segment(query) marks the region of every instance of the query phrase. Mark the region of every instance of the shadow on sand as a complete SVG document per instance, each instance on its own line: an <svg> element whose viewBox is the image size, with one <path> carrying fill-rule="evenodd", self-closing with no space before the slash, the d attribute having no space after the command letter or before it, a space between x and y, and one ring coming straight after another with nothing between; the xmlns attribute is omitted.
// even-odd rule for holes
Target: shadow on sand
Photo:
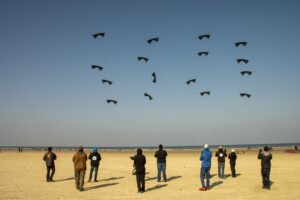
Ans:
<svg viewBox="0 0 300 200"><path fill-rule="evenodd" d="M147 181L154 180L158 178L156 177L148 177L144 180Z"/></svg>
<svg viewBox="0 0 300 200"><path fill-rule="evenodd" d="M158 189L162 188L167 186L169 184L165 184L161 185L157 185L153 187L147 189L146 192L147 192Z"/></svg>
<svg viewBox="0 0 300 200"><path fill-rule="evenodd" d="M125 177L113 177L109 178L101 180L102 181L109 181L114 180L123 179Z"/></svg>
<svg viewBox="0 0 300 200"><path fill-rule="evenodd" d="M171 181L182 177L183 176L171 176L173 177L169 177L167 180L167 181Z"/></svg>
<svg viewBox="0 0 300 200"><path fill-rule="evenodd" d="M67 178L58 180L54 180L54 182L59 182L63 181L74 180L74 177L71 177Z"/></svg>
<svg viewBox="0 0 300 200"><path fill-rule="evenodd" d="M83 189L86 191L87 191L100 188L111 186L119 184L120 183L106 183L108 184L104 184L88 187Z"/></svg>
<svg viewBox="0 0 300 200"><path fill-rule="evenodd" d="M216 181L218 182L215 182L210 185L211 187L212 188L217 187L217 186L222 184L224 182L220 181Z"/></svg>

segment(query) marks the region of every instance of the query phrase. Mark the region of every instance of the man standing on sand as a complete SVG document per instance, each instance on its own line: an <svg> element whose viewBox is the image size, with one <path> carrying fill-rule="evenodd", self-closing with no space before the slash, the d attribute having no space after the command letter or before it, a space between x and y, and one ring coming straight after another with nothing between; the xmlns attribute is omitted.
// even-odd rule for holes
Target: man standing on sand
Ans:
<svg viewBox="0 0 300 200"><path fill-rule="evenodd" d="M97 182L97 177L99 165L100 159L101 161L101 156L99 152L98 154L97 147L94 147L92 153L90 153L88 158L91 160L90 165L91 166L90 171L89 180L87 181L91 182L93 172L95 169L94 182Z"/></svg>
<svg viewBox="0 0 300 200"><path fill-rule="evenodd" d="M73 159L74 165L75 175L75 179L76 189L80 191L83 191L84 181L85 173L86 169L87 155L84 151L83 153L83 148L84 147L80 146L78 152L74 155L72 161Z"/></svg>
<svg viewBox="0 0 300 200"><path fill-rule="evenodd" d="M163 175L164 182L167 182L166 171L166 161L167 153L164 149L163 151L163 147L160 143L159 148L159 149L160 150L156 151L155 156L157 159L157 167L158 171L157 180L159 183L161 179L161 173L162 171Z"/></svg>
<svg viewBox="0 0 300 200"><path fill-rule="evenodd" d="M232 177L236 177L236 172L235 168L237 156L234 149L232 149L230 155L229 153L228 157L230 161L230 165Z"/></svg>
<svg viewBox="0 0 300 200"><path fill-rule="evenodd" d="M263 153L261 148L259 151L258 155L258 159L262 160L261 161L261 172L263 183L263 189L267 189L270 190L270 177L271 163L272 155L268 146L265 146L264 149Z"/></svg>
<svg viewBox="0 0 300 200"><path fill-rule="evenodd" d="M55 171L55 165L54 160L58 159L57 158L56 154L52 152L52 147L48 147L48 152L46 152L43 158L43 159L46 163L47 170L46 179L47 182L53 182L53 178ZM50 172L51 170L51 174L50 176Z"/></svg>
<svg viewBox="0 0 300 200"><path fill-rule="evenodd" d="M209 149L208 143L204 145L204 150L201 152L200 159L202 161L201 168L200 176L202 187L198 189L201 191L205 191L210 189L210 177L211 161L212 153ZM206 177L206 184L205 186L204 180Z"/></svg>
<svg viewBox="0 0 300 200"><path fill-rule="evenodd" d="M219 148L215 155L217 158L218 156L218 177L223 179L225 178L224 174L225 164L225 158L227 157L226 150L226 148L224 151L222 146L219 146Z"/></svg>
<svg viewBox="0 0 300 200"><path fill-rule="evenodd" d="M136 180L137 184L138 192L144 192L145 190L145 169L146 159L144 155L142 153L142 149L137 149L137 155L136 155L130 159L134 160L134 163L136 171L135 176L136 174Z"/></svg>

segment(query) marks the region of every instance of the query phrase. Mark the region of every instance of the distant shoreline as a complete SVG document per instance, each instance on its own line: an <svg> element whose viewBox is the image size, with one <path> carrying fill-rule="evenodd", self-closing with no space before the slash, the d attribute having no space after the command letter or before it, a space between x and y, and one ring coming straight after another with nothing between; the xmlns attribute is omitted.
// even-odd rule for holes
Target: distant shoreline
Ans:
<svg viewBox="0 0 300 200"><path fill-rule="evenodd" d="M273 148L283 148L296 146L300 146L300 143L271 143L269 144L240 144L218 145L210 145L210 149L215 149L219 147L219 146L223 146L225 148L230 148L245 149L249 150L253 149L257 149L267 145ZM156 146L121 146L107 147L103 146L102 148L100 145L99 149L104 150L130 150L140 148L147 150L151 150L159 148ZM47 149L48 146L0 146L0 150L15 150L20 148L24 150L35 150L39 151ZM194 145L196 146L164 146L165 149L174 150L192 150L201 149L203 145L199 146ZM77 146L52 146L54 150L75 150L79 147ZM91 149L94 147L90 146L84 146L85 149Z"/></svg>

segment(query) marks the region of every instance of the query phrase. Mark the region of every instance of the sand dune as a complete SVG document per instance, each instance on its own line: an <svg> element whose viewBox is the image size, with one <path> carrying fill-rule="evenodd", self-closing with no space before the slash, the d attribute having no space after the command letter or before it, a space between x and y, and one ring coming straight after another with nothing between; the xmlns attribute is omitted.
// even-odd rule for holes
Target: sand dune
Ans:
<svg viewBox="0 0 300 200"><path fill-rule="evenodd" d="M45 164L42 160L43 152L26 152L21 153L13 152L0 152L0 175L1 179L0 184L0 199L29 199L36 200L47 199L51 200L58 199L69 200L84 199L131 199L200 199L276 199L285 200L300 199L300 172L299 168L300 164L300 154L291 154L280 151L273 151L273 157L271 175L271 179L273 183L270 191L261 189L260 163L256 157L258 152L248 151L244 154L239 154L237 162L237 173L240 175L236 178L231 178L229 164L227 160L225 170L227 177L225 180L219 180L216 175L217 171L217 166L216 159L213 158L211 174L213 176L211 180L213 186L212 190L203 192L197 191L200 184L199 173L200 169L199 152L195 151L185 151L169 151L167 163L167 170L168 182L156 182L156 161L153 156L154 152L145 152L147 160L146 168L147 172L146 177L146 192L142 194L137 192L135 180L135 176L131 175L132 167L132 162L129 158L135 152L101 152L103 160L100 165L99 177L100 181L96 183L85 183L85 192L78 192L75 188L73 167L71 159L74 152L55 152L58 157L56 164L56 173L54 177L55 182L49 184L45 180ZM88 174L87 170L86 181Z"/></svg>

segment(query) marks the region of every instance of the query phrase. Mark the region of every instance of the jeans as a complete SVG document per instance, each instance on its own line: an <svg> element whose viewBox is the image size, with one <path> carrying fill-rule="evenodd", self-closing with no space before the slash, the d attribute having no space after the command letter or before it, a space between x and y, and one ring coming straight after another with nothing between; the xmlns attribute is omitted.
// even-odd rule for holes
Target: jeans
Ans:
<svg viewBox="0 0 300 200"><path fill-rule="evenodd" d="M163 173L163 177L164 181L167 181L166 174L166 163L157 163L157 168L158 172L157 179L159 182L161 179L161 173Z"/></svg>
<svg viewBox="0 0 300 200"><path fill-rule="evenodd" d="M225 163L220 163L219 161L218 166L218 177L220 178L224 178L225 177L224 174Z"/></svg>
<svg viewBox="0 0 300 200"><path fill-rule="evenodd" d="M211 186L210 185L210 168L205 167L201 167L200 177L202 186L203 188ZM204 180L206 177L206 185L205 187Z"/></svg>
<svg viewBox="0 0 300 200"><path fill-rule="evenodd" d="M83 189L84 183L85 174L85 170L80 170L82 171L75 171L75 179L76 189L81 189L79 190Z"/></svg>
<svg viewBox="0 0 300 200"><path fill-rule="evenodd" d="M47 169L46 180L48 181L52 181L53 179L53 178L55 171L55 166L50 166L49 168L47 165ZM50 176L50 172L51 170L51 174Z"/></svg>
<svg viewBox="0 0 300 200"><path fill-rule="evenodd" d="M97 181L98 170L98 166L91 166L90 170L89 181L91 181L93 172L95 169L94 181Z"/></svg>

